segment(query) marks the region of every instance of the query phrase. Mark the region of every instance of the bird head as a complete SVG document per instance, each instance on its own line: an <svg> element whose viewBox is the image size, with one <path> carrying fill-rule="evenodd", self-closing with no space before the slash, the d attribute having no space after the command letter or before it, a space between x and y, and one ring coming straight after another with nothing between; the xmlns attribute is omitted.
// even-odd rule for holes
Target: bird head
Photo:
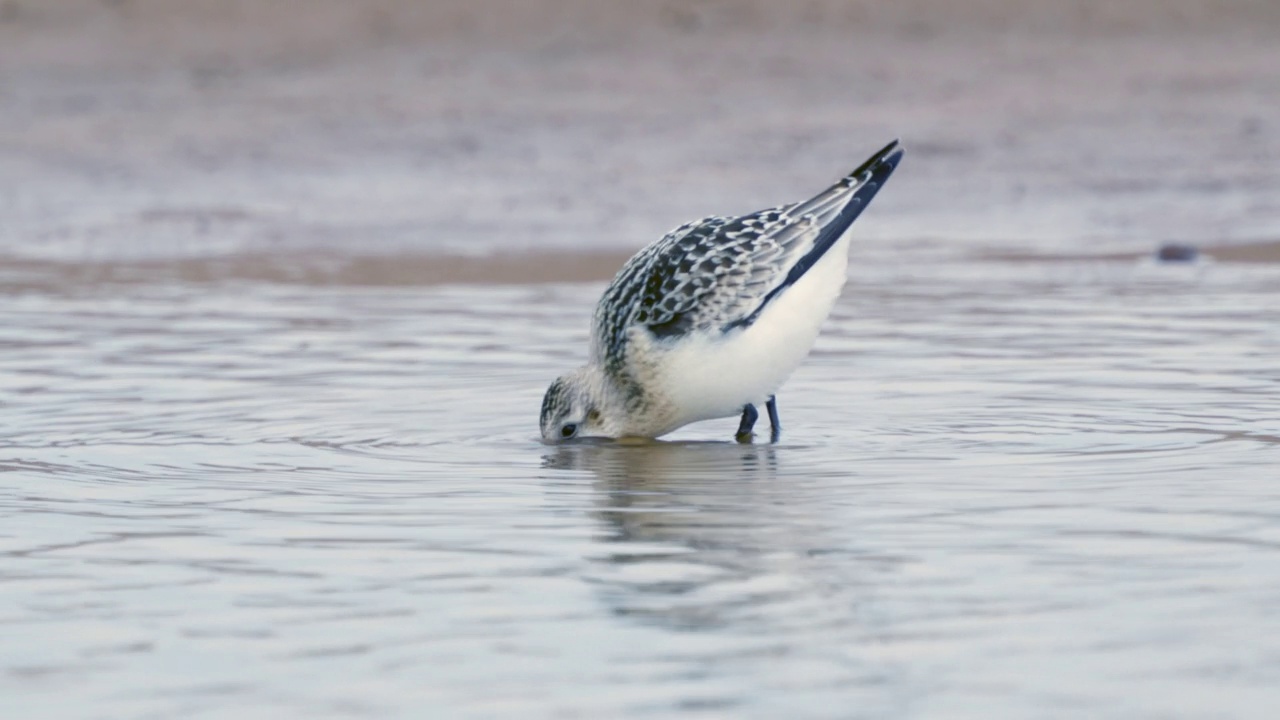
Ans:
<svg viewBox="0 0 1280 720"><path fill-rule="evenodd" d="M547 443L559 443L578 437L603 434L600 409L602 397L601 386L588 366L561 376L551 383L544 396L540 417L541 438Z"/></svg>

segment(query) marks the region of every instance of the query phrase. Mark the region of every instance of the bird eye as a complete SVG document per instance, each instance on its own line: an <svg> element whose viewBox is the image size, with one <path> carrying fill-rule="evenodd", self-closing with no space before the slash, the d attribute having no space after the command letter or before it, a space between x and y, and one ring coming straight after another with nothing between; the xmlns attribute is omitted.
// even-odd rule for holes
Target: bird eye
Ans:
<svg viewBox="0 0 1280 720"><path fill-rule="evenodd" d="M565 424L561 429L561 434L563 438L571 438L576 434L578 429L577 425L573 423Z"/></svg>

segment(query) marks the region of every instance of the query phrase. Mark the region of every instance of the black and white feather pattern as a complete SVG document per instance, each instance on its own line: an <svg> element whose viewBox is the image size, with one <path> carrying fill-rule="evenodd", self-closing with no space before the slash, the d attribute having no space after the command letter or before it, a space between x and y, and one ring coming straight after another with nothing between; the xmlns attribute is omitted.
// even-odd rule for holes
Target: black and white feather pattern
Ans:
<svg viewBox="0 0 1280 720"><path fill-rule="evenodd" d="M763 308L798 279L845 233L902 157L896 140L828 189L805 202L768 209L735 218L712 216L680 226L630 259L607 288L595 310L592 353L595 361L614 377L625 374L629 338L635 328L643 328L659 341L695 333L724 333L750 326Z"/></svg>

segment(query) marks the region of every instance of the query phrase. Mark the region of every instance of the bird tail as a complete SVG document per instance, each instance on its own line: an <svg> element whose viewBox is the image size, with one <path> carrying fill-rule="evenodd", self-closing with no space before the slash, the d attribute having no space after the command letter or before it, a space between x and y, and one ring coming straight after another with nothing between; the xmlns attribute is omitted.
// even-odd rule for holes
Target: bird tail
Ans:
<svg viewBox="0 0 1280 720"><path fill-rule="evenodd" d="M901 144L895 139L831 187L808 200L788 209L788 214L795 218L811 217L820 230L807 252L792 267L781 287L786 287L794 283L834 245L860 215L896 168L904 154Z"/></svg>
<svg viewBox="0 0 1280 720"><path fill-rule="evenodd" d="M786 226L774 231L775 240L784 246L799 241L803 254L794 263L783 280L764 295L757 307L749 314L727 325L725 329L751 325L763 309L776 297L798 281L844 234L865 208L897 166L904 153L898 140L894 140L831 187L807 201L780 209L792 220ZM813 228L819 228L815 237Z"/></svg>
<svg viewBox="0 0 1280 720"><path fill-rule="evenodd" d="M797 217L812 213L823 227L830 226L832 221L840 220L837 236L843 233L878 191L897 166L904 153L900 141L895 139L839 181L821 193L789 210L789 214Z"/></svg>

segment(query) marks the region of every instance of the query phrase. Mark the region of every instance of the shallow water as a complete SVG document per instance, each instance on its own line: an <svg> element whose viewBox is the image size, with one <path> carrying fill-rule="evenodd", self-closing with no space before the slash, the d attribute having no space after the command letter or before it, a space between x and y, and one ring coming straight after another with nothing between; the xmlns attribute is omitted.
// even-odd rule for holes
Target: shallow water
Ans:
<svg viewBox="0 0 1280 720"><path fill-rule="evenodd" d="M305 15L288 3L0 2L0 718L887 718L1272 718L1280 701L1280 418L1280 121L1280 15L1274 2L974 0L669 2L312 0ZM658 444L541 446L535 420L546 383L583 359L591 303L624 257L678 222L796 200L834 180L895 135L908 147L902 167L855 228L850 284L813 355L778 396L785 428L781 444L732 444L735 419L697 424ZM1199 246L1200 262L1159 265L1148 258L1163 241Z"/></svg>
<svg viewBox="0 0 1280 720"><path fill-rule="evenodd" d="M1276 295L1280 266L1238 263L1159 265L1134 259L987 260L924 244L907 249L867 246L817 351L778 397L786 430L781 444L733 445L733 419L696 425L659 444L546 447L535 441L537 403L548 379L582 358L588 312L601 284L386 286L251 281L15 284L0 304L4 471L0 492L0 703L26 717L336 717L646 717L680 712L697 717L1267 717L1278 696L1280 641L1273 632L1280 595L1280 498Z"/></svg>

